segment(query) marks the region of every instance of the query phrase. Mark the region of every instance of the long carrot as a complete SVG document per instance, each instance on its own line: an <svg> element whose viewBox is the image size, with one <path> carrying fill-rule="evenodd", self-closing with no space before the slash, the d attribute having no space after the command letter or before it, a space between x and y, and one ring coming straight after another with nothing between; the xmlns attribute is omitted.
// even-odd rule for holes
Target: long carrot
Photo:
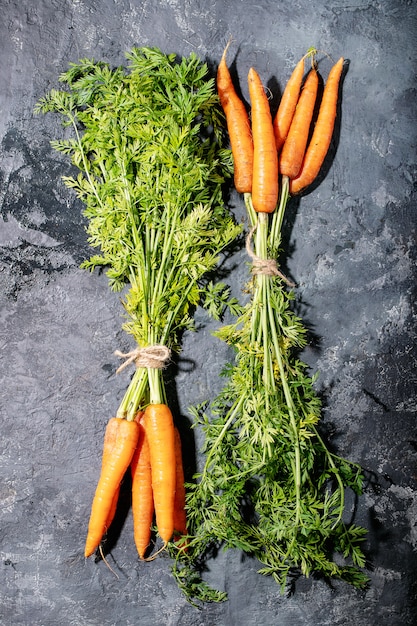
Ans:
<svg viewBox="0 0 417 626"><path fill-rule="evenodd" d="M107 425L104 438L103 447L101 469L103 469L107 464L116 440L119 423L114 419L110 419ZM117 508L120 490L120 484L116 489L114 493L111 506L106 520L105 529L105 533L108 530L114 518Z"/></svg>
<svg viewBox="0 0 417 626"><path fill-rule="evenodd" d="M175 464L175 443L174 424L172 414L168 406L164 404L149 404L145 411L143 422L149 444L154 502L157 528L160 536L166 545L171 538L174 528L174 507L176 475Z"/></svg>
<svg viewBox="0 0 417 626"><path fill-rule="evenodd" d="M290 193L294 194L298 193L312 183L317 176L330 146L334 128L337 111L337 105L339 90L339 85L344 63L344 59L342 56L338 61L331 69L325 85L317 119L311 140L307 149L303 163L299 173L290 183Z"/></svg>
<svg viewBox="0 0 417 626"><path fill-rule="evenodd" d="M229 42L224 51L218 67L217 76L217 87L219 98L225 114L228 131L234 164L234 183L236 190L240 193L250 193L252 186L253 152L253 143L249 118L244 104L237 94L233 84L229 70L226 63L226 55L230 42Z"/></svg>
<svg viewBox="0 0 417 626"><path fill-rule="evenodd" d="M252 130L254 149L253 178L252 187L252 201L255 211L259 212L272 213L276 208L278 197L278 159L269 102L260 78L254 67L249 69L248 80L252 117Z"/></svg>
<svg viewBox="0 0 417 626"><path fill-rule="evenodd" d="M111 525L116 514L119 497L120 491L120 484L116 489L116 490L113 497L111 507L108 514L106 521L105 528L105 532L107 532Z"/></svg>
<svg viewBox="0 0 417 626"><path fill-rule="evenodd" d="M273 123L277 152L280 152L288 133L294 114L300 93L301 86L304 72L304 56L296 65L286 85L280 101L278 109L274 118Z"/></svg>
<svg viewBox="0 0 417 626"><path fill-rule="evenodd" d="M99 545L105 533L115 494L132 459L138 441L139 429L137 422L118 418L111 418L106 428L109 432L109 436L104 438L103 455L105 461L102 465L100 476L93 500L90 517L85 547L85 557L90 556Z"/></svg>
<svg viewBox="0 0 417 626"><path fill-rule="evenodd" d="M296 177L300 170L306 149L309 135L310 127L316 101L318 86L318 74L314 67L310 71L301 92L291 124L285 141L282 149L279 161L279 168L282 175L287 176L290 180Z"/></svg>
<svg viewBox="0 0 417 626"><path fill-rule="evenodd" d="M143 559L151 537L151 528L154 511L150 455L149 446L145 430L142 424L139 424L139 437L137 446L131 463L132 485L132 507L134 538L135 544L140 558Z"/></svg>
<svg viewBox="0 0 417 626"><path fill-rule="evenodd" d="M174 505L174 535L187 535L187 521L185 508L186 494L184 479L181 438L178 430L176 427L174 432L175 436L175 445L176 467L176 485Z"/></svg>

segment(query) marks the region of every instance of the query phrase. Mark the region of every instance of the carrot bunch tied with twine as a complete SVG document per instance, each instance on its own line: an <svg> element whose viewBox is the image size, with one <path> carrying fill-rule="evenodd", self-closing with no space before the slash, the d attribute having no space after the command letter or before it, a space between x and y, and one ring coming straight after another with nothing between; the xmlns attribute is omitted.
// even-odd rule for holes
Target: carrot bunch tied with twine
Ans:
<svg viewBox="0 0 417 626"><path fill-rule="evenodd" d="M361 527L345 523L345 490L352 489L359 494L362 486L361 467L332 453L319 433L321 406L314 388L314 380L297 354L306 344L306 329L291 308L294 286L278 267L284 215L290 196L311 184L321 167L329 146L333 131L343 58L332 67L320 102L318 98L319 82L315 49L308 51L297 65L284 91L276 115L272 117L270 100L254 67L248 71L249 109L237 102L237 92L226 64L227 45L218 68L217 81L220 100L223 106L239 185L235 188L243 194L249 223L245 247L251 262L251 276L245 290L250 295L233 322L218 329L214 334L234 349L235 359L225 370L226 384L214 401L194 408L194 417L204 433L204 465L187 489L188 535L187 551L178 557L175 573L180 584L190 595L196 595L197 567L212 550L221 547L241 550L260 561L262 574L272 575L284 591L294 571L306 575L316 572L328 577L337 577L362 588L368 579L362 570L365 560L361 547L366 532ZM304 83L303 78L307 58L311 64ZM219 590L219 598L224 600L224 593Z"/></svg>
<svg viewBox="0 0 417 626"><path fill-rule="evenodd" d="M170 365L180 352L182 332L194 329L193 311L199 305L214 307L213 300L205 302L211 286L207 277L215 270L225 250L235 241L241 230L225 206L222 194L223 183L232 175L231 161L225 148L226 136L214 81L208 77L208 68L194 53L185 59L149 47L132 49L127 55L127 67L112 67L107 63L86 59L73 63L60 77L63 89L53 89L37 103L36 112L58 112L71 136L52 141L52 147L67 156L79 175L63 177L64 182L83 203L89 242L98 251L81 265L85 270L105 269L112 291L123 291L122 301L124 318L122 328L133 342L132 346L114 353L122 361L116 371L122 377L134 370L119 406L107 425L104 439L101 470L93 500L85 547L86 558L100 549L115 515L122 480L131 476L135 542L141 559L150 548L151 531L156 527L163 549L172 546L184 549L187 530L184 506L184 473L177 432L178 417L173 415L165 385Z"/></svg>

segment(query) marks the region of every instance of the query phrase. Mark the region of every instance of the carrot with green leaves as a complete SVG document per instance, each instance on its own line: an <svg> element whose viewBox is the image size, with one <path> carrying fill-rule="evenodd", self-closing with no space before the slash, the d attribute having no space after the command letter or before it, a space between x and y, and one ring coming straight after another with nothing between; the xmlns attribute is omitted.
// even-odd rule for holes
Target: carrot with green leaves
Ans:
<svg viewBox="0 0 417 626"><path fill-rule="evenodd" d="M174 508L176 483L175 434L172 414L167 404L150 404L146 407L143 419L143 424L149 444L152 484L157 530L165 545L170 541L174 530Z"/></svg>
<svg viewBox="0 0 417 626"><path fill-rule="evenodd" d="M259 75L254 68L249 68L248 79L252 118L252 131L254 150L252 191L252 204L256 212L271 213L275 210L277 204L279 191L278 174L278 159L271 113L268 99Z"/></svg>
<svg viewBox="0 0 417 626"><path fill-rule="evenodd" d="M343 69L344 59L342 56L333 66L330 71L325 85L317 119L311 139L307 148L305 156L300 170L296 177L290 182L290 193L295 194L300 192L313 182L317 176L321 168L329 148L333 134L337 111L337 106L340 81Z"/></svg>
<svg viewBox="0 0 417 626"><path fill-rule="evenodd" d="M145 429L141 423L139 423L139 437L134 456L131 463L132 485L132 508L134 539L137 550L140 558L144 560L146 551L149 545L151 537L151 532L154 510L151 468L149 445Z"/></svg>
<svg viewBox="0 0 417 626"><path fill-rule="evenodd" d="M220 101L225 115L234 165L234 183L236 190L240 193L250 193L252 188L253 150L253 145L251 129L249 118L244 104L238 95L233 84L230 72L227 66L226 59L227 52L230 42L229 42L224 51L218 67L217 76L217 89Z"/></svg>
<svg viewBox="0 0 417 626"><path fill-rule="evenodd" d="M137 444L139 433L139 427L137 422L119 418L111 418L108 423L104 439L101 472L93 500L88 528L84 554L87 558L97 549L106 531L115 496L126 471L130 464Z"/></svg>
<svg viewBox="0 0 417 626"><path fill-rule="evenodd" d="M283 176L287 176L290 180L297 176L301 167L306 149L317 96L318 86L318 75L315 67L312 67L307 77L301 92L287 136L283 145L279 161L279 166L280 172Z"/></svg>

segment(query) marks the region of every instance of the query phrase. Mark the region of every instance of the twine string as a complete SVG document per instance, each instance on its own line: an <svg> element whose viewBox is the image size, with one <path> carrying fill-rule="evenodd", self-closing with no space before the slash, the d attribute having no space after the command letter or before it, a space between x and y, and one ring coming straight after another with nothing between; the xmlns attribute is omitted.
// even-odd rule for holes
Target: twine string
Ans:
<svg viewBox="0 0 417 626"><path fill-rule="evenodd" d="M255 275L278 276L290 287L295 287L295 284L286 277L279 269L276 260L272 258L264 259L256 255L252 247L252 241L253 235L257 227L257 222L250 230L246 238L246 250L252 261L252 273Z"/></svg>
<svg viewBox="0 0 417 626"><path fill-rule="evenodd" d="M117 368L116 373L119 373L131 364L134 363L137 368L164 369L167 365L171 356L171 351L168 347L158 344L141 348L138 347L131 351L126 353L117 350L114 352L115 356L125 359L123 363Z"/></svg>

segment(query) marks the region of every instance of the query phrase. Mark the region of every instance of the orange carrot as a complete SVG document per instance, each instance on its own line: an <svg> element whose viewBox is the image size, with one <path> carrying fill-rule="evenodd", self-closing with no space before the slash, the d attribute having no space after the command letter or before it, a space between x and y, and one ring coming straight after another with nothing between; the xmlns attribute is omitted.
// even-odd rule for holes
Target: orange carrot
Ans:
<svg viewBox="0 0 417 626"><path fill-rule="evenodd" d="M311 140L307 149L303 163L299 173L290 183L290 193L295 194L299 192L312 183L317 176L330 146L334 128L337 111L337 105L340 80L343 68L344 58L342 57L331 69L325 85L317 119Z"/></svg>
<svg viewBox="0 0 417 626"><path fill-rule="evenodd" d="M255 69L251 67L248 74L249 93L252 113L252 130L254 149L253 178L252 185L252 201L255 211L259 212L272 213L276 208L278 197L278 160L269 102L260 78Z"/></svg>
<svg viewBox="0 0 417 626"><path fill-rule="evenodd" d="M139 432L139 428L136 422L118 418L111 418L107 426L103 447L103 462L100 476L93 500L85 547L85 557L90 556L99 545L106 530L116 491L119 487L125 473L129 466L137 444Z"/></svg>
<svg viewBox="0 0 417 626"><path fill-rule="evenodd" d="M186 494L184 480L184 476L181 440L179 432L177 428L175 428L175 445L176 467L176 486L174 506L174 533L180 535L187 535L187 523L185 507Z"/></svg>
<svg viewBox="0 0 417 626"><path fill-rule="evenodd" d="M237 94L235 90L229 70L226 63L226 55L230 42L229 42L224 51L217 72L217 87L219 98L225 114L232 153L234 165L234 183L236 190L240 193L250 193L252 186L253 150L253 144L249 118L244 104Z"/></svg>
<svg viewBox="0 0 417 626"><path fill-rule="evenodd" d="M134 538L135 544L140 558L143 559L151 537L151 528L154 510L152 487L151 468L149 446L145 430L142 424L139 424L139 437L137 447L131 463L132 485L132 507Z"/></svg>
<svg viewBox="0 0 417 626"><path fill-rule="evenodd" d="M149 404L145 411L143 422L149 445L155 513L158 532L165 544L171 539L174 528L174 508L176 472L175 467L175 445L174 424L172 414L168 406L164 404Z"/></svg>
<svg viewBox="0 0 417 626"><path fill-rule="evenodd" d="M290 127L280 155L279 166L281 174L291 179L297 176L300 170L306 149L312 119L317 95L318 85L318 76L315 68L311 68L300 95Z"/></svg>
<svg viewBox="0 0 417 626"><path fill-rule="evenodd" d="M102 457L102 463L101 468L105 467L107 463L116 440L119 422L112 418L108 423L105 433ZM114 518L116 513L120 490L120 484L116 489L113 497L111 507L108 514L105 527L105 533L108 530Z"/></svg>
<svg viewBox="0 0 417 626"><path fill-rule="evenodd" d="M283 92L279 106L273 122L276 145L277 150L279 153L286 139L294 114L300 93L304 70L304 56L297 64L290 77Z"/></svg>
<svg viewBox="0 0 417 626"><path fill-rule="evenodd" d="M101 472L106 465L107 465L110 455L112 449L116 440L117 432L119 423L115 419L111 419L108 423L105 432L102 455ZM112 502L106 521L105 528L105 533L108 530L114 518L116 512L120 490L120 486L118 486L115 491Z"/></svg>
<svg viewBox="0 0 417 626"><path fill-rule="evenodd" d="M109 511L109 513L106 520L105 528L105 532L107 532L111 525L116 514L119 497L120 491L120 485L119 485L116 490L113 497L111 507Z"/></svg>

